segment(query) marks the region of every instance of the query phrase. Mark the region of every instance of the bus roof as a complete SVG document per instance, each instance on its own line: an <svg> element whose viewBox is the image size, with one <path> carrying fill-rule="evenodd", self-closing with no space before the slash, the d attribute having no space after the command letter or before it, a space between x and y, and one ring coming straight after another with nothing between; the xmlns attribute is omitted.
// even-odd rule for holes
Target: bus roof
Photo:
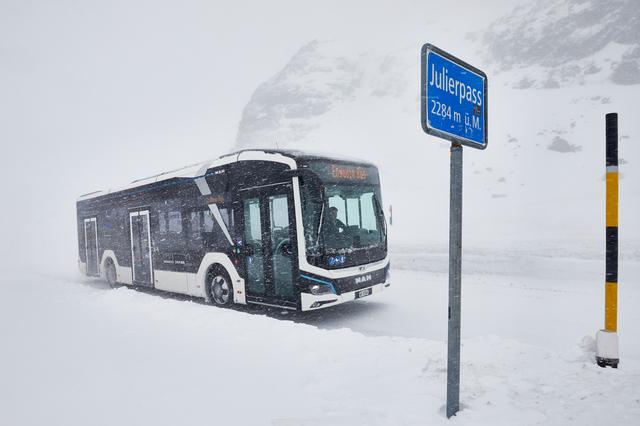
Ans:
<svg viewBox="0 0 640 426"><path fill-rule="evenodd" d="M135 180L123 186L105 190L94 191L80 196L76 201L81 201L95 198L175 178L195 178L204 175L208 169L240 161L274 161L288 164L293 169L297 168L297 160L325 160L350 163L355 163L365 165L373 165L373 164L356 158L338 157L333 154L317 153L305 151L282 149L245 149L226 154L215 159L185 166L181 168L159 173L145 178Z"/></svg>
<svg viewBox="0 0 640 426"><path fill-rule="evenodd" d="M358 158L345 156L339 156L333 153L297 150L289 149L246 149L230 153L224 156L231 155L237 155L244 152L257 151L268 153L279 154L290 157L296 160L327 160L340 162L355 163L370 166L374 166L374 164Z"/></svg>

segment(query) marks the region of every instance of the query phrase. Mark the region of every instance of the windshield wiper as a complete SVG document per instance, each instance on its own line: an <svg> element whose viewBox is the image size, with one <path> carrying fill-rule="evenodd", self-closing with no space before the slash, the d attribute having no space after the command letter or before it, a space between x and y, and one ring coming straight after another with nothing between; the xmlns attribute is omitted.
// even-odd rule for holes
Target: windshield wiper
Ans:
<svg viewBox="0 0 640 426"><path fill-rule="evenodd" d="M317 231L316 245L319 245L320 236L321 228L322 230L323 217L325 206L324 201L322 204L322 208L320 213L318 226Z"/></svg>
<svg viewBox="0 0 640 426"><path fill-rule="evenodd" d="M384 218L384 211L381 206L379 202L375 193L374 194L372 198L373 198L378 209L380 213L380 218L382 218L382 227L384 234L385 238L387 235L387 231L386 222Z"/></svg>

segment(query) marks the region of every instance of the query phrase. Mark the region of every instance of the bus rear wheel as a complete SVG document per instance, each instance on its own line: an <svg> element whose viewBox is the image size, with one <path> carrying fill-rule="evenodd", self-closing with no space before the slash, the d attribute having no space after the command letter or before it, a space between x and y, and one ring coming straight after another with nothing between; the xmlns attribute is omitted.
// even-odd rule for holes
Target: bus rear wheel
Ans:
<svg viewBox="0 0 640 426"><path fill-rule="evenodd" d="M230 306L233 302L233 289L231 281L226 272L219 269L214 269L209 275L209 280L207 284L207 289L208 295L212 303L219 306Z"/></svg>
<svg viewBox="0 0 640 426"><path fill-rule="evenodd" d="M105 268L105 277L107 282L110 286L112 288L116 288L120 286L117 282L117 276L115 266L112 260L108 259L106 263Z"/></svg>

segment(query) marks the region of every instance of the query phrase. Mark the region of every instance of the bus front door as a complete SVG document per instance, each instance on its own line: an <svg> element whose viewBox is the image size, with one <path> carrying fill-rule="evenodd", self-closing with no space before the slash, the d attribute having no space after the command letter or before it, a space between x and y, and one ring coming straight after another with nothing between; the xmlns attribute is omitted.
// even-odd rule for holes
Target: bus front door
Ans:
<svg viewBox="0 0 640 426"><path fill-rule="evenodd" d="M137 285L153 286L153 275L151 249L149 214L149 210L130 212L131 251L132 255L132 273L133 283Z"/></svg>
<svg viewBox="0 0 640 426"><path fill-rule="evenodd" d="M293 203L290 185L286 184L267 188L268 192L263 191L257 192L253 190L243 201L245 259L248 296L256 301L267 301L291 303L296 300L294 283L295 253L295 226L293 210Z"/></svg>

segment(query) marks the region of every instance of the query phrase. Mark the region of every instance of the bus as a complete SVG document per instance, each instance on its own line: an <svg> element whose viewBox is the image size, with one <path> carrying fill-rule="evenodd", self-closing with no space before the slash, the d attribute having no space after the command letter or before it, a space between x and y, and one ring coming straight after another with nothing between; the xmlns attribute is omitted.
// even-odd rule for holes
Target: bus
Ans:
<svg viewBox="0 0 640 426"><path fill-rule="evenodd" d="M134 181L121 188L84 194L77 199L78 265L83 274L104 279L112 286L140 286L201 298L213 305L256 304L301 311L321 309L381 292L390 285L386 222L383 209L378 169L372 164L357 160L336 158L291 150L251 150L238 151L213 160Z"/></svg>

